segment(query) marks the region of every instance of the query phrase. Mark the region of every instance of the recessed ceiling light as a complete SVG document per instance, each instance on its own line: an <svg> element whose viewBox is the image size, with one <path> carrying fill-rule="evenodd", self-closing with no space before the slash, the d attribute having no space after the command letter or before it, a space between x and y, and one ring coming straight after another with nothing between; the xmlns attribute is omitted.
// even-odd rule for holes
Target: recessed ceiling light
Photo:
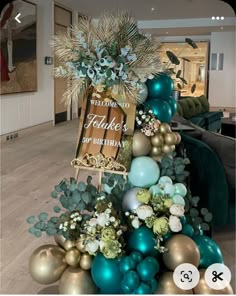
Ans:
<svg viewBox="0 0 236 296"><path fill-rule="evenodd" d="M215 16L212 16L212 20L215 20Z"/></svg>
<svg viewBox="0 0 236 296"><path fill-rule="evenodd" d="M153 7L150 9L153 11L156 9Z"/></svg>
<svg viewBox="0 0 236 296"><path fill-rule="evenodd" d="M225 27L221 26L221 30L225 29L223 28Z"/></svg>
<svg viewBox="0 0 236 296"><path fill-rule="evenodd" d="M216 20L219 20L221 18L218 16L217 15Z"/></svg>
<svg viewBox="0 0 236 296"><path fill-rule="evenodd" d="M221 16L221 20L224 20L224 16Z"/></svg>

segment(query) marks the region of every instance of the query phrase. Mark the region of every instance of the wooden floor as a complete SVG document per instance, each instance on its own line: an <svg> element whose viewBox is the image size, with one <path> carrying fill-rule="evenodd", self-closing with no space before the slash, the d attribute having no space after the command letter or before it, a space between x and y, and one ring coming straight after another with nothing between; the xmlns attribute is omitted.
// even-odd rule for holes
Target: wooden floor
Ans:
<svg viewBox="0 0 236 296"><path fill-rule="evenodd" d="M67 123L60 124L47 130L28 135L18 139L13 142L2 144L1 151L1 216L1 294L51 294L56 292L55 285L51 287L46 287L33 282L28 271L28 259L34 249L43 244L53 242L51 238L44 236L39 239L35 238L27 232L28 225L26 222L26 218L31 215L36 215L42 211L51 211L56 202L49 195L55 185L59 183L64 177L74 176L74 169L70 166L70 162L74 156L78 126L78 120ZM231 269L233 280L235 276L235 238L233 230L224 229L214 234L214 238L220 245L224 255L224 262ZM85 172L81 178L86 179Z"/></svg>

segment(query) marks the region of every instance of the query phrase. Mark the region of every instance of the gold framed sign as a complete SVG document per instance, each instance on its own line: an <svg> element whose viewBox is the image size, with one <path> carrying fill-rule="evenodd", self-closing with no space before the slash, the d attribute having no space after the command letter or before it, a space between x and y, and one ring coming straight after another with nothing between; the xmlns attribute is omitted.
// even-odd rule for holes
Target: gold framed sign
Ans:
<svg viewBox="0 0 236 296"><path fill-rule="evenodd" d="M109 98L92 95L91 99L87 99L83 100L80 121L79 134L75 159L71 161L73 166L78 169L89 169L127 175L130 167L132 153L132 140L134 129L136 105L126 102L119 103Z"/></svg>

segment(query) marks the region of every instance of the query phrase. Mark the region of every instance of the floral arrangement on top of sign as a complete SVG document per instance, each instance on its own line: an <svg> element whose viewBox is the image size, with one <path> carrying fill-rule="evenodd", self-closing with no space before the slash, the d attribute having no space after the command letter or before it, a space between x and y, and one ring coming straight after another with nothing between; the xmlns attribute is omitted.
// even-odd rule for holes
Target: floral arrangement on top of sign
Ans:
<svg viewBox="0 0 236 296"><path fill-rule="evenodd" d="M33 279L42 284L51 284L59 280L59 293L64 294L148 294L172 294L186 292L177 287L173 280L173 272L177 266L183 263L190 263L201 270L201 282L196 286L188 289L188 293L202 294L213 291L205 285L204 271L210 264L223 262L221 252L217 244L202 232L208 230L212 215L204 207L199 217L198 197L192 197L188 185L188 170L189 160L184 153L173 152L182 139L179 134L172 131L168 122L176 110L176 106L171 99L167 102L166 92L171 90L172 84L168 77L161 75L152 79L151 87L147 82L147 93L141 95L143 103L138 105L133 140L133 157L128 179L118 174L105 173L101 180L102 186L101 190L92 184L92 177L88 175L86 184L73 178L62 180L54 189L50 196L58 203L54 206L55 215L51 217L44 212L26 219L30 225L29 232L39 238L43 232L54 237L56 244L44 245L35 250L30 258L29 269ZM83 19L73 31L73 37L59 35L55 37L56 52L66 65L58 70L60 75L71 75L80 82L78 92L92 86L98 95L101 91L113 92L130 98L135 96L139 83L158 71L158 57L153 55L155 50L159 49L159 43L152 44L151 38L139 35L136 23L126 14L104 15L99 21L96 30L90 21ZM153 87L156 83L166 85L160 89ZM151 97L149 87L155 96ZM224 292L230 292L230 285ZM115 52L119 60L114 60Z"/></svg>

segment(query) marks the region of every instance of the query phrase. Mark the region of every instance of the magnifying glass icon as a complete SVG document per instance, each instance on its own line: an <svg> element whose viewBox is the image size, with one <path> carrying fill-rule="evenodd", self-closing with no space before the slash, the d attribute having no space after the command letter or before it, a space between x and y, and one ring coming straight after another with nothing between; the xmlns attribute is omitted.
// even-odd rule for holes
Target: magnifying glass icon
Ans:
<svg viewBox="0 0 236 296"><path fill-rule="evenodd" d="M184 275L184 278L190 280L189 276L186 272Z"/></svg>

